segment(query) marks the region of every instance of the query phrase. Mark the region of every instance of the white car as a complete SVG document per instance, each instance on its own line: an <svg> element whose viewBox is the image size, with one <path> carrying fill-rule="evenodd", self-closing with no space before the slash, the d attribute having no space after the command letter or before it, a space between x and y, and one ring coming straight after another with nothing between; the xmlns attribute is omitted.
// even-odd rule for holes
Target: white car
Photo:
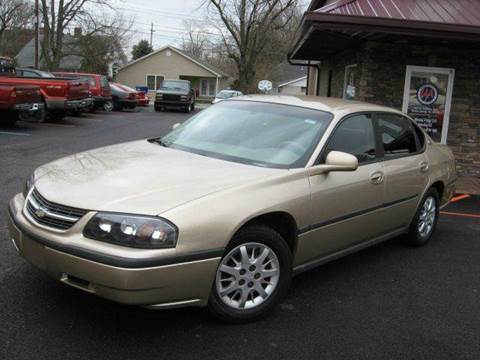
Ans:
<svg viewBox="0 0 480 360"><path fill-rule="evenodd" d="M215 98L212 102L212 104L215 104L224 100L229 99L235 97L244 95L242 92L234 90L222 90L217 94Z"/></svg>

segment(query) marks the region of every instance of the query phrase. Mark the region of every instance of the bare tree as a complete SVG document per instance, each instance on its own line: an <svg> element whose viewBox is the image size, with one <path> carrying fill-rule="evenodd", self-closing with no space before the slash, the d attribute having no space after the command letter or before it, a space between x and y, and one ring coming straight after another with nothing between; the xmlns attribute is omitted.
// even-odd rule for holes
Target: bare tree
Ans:
<svg viewBox="0 0 480 360"><path fill-rule="evenodd" d="M48 70L54 70L58 68L62 59L65 55L63 52L65 35L68 28L84 21L94 20L97 9L104 7L110 7L111 0L41 0L40 10L43 20L43 29L42 56Z"/></svg>
<svg viewBox="0 0 480 360"><path fill-rule="evenodd" d="M184 36L182 44L182 50L189 55L195 58L200 59L204 59L207 55L208 50L212 47L212 42L209 38L209 34L204 30L203 26L199 25L192 21L188 20L183 22L187 32L186 36Z"/></svg>
<svg viewBox="0 0 480 360"><path fill-rule="evenodd" d="M0 50L4 49L4 35L6 31L11 30L15 30L24 29L28 23L32 20L33 16L33 8L31 3L25 0L0 0Z"/></svg>
<svg viewBox="0 0 480 360"><path fill-rule="evenodd" d="M289 24L296 13L295 11L301 0L207 0L213 16L223 24L223 28L218 29L221 31L224 45L229 57L233 59L237 67L237 74L238 78L236 88L246 92L253 90L256 76L256 67L264 50L272 38L271 34L279 31Z"/></svg>
<svg viewBox="0 0 480 360"><path fill-rule="evenodd" d="M64 53L71 55L76 55L83 58L81 67L81 71L105 74L108 72L108 68L110 64L122 65L126 63L127 59L123 45L129 42L129 35L132 25L132 21L127 20L120 13L113 16L97 14L95 17L90 17L77 24L82 30L82 34L69 41L69 45ZM70 54L67 49L72 49Z"/></svg>

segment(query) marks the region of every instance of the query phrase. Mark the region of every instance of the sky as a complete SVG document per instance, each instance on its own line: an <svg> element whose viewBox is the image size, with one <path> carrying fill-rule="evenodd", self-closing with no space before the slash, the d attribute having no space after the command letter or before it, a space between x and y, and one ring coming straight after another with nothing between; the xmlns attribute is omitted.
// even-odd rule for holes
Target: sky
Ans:
<svg viewBox="0 0 480 360"><path fill-rule="evenodd" d="M151 24L154 23L153 46L155 50L167 44L180 45L183 37L186 33L185 21L190 21L195 23L200 27L204 22L207 11L206 6L202 6L206 0L114 0L114 7L118 10L122 12L127 19L132 19L133 23L132 30L129 34L131 43L130 46L143 39L150 40L150 34Z"/></svg>

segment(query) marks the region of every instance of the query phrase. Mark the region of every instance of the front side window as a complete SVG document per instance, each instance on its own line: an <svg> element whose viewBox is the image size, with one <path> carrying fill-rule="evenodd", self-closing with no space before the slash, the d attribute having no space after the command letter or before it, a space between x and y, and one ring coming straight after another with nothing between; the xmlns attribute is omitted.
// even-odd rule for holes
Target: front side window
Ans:
<svg viewBox="0 0 480 360"><path fill-rule="evenodd" d="M391 114L379 114L377 118L385 157L391 157L400 156L417 152L417 142L413 125L408 119L399 115Z"/></svg>
<svg viewBox="0 0 480 360"><path fill-rule="evenodd" d="M325 154L331 151L340 151L355 155L358 159L359 163L365 163L376 159L376 150L374 130L371 114L364 114L350 117L342 121L335 131L327 145Z"/></svg>
<svg viewBox="0 0 480 360"><path fill-rule="evenodd" d="M216 158L258 166L277 168L297 168L304 167L310 158L320 139L332 118L332 114L322 111L285 105L250 101L226 101L204 110L176 129L161 139L151 139L165 146Z"/></svg>

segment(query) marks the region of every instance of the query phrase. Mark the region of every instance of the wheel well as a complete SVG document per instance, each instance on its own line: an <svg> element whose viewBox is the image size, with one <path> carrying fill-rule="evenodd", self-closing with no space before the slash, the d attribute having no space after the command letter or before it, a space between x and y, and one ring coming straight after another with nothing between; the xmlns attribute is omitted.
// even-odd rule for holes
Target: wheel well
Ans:
<svg viewBox="0 0 480 360"><path fill-rule="evenodd" d="M442 200L443 198L444 189L445 187L442 181L438 181L433 184L432 183L432 188L434 188L436 189L439 196L439 200Z"/></svg>
<svg viewBox="0 0 480 360"><path fill-rule="evenodd" d="M293 255L296 249L298 230L296 222L294 218L289 214L285 212L273 212L271 213L263 214L252 219L245 223L241 228L251 225L256 224L262 224L271 228L279 233L286 242L290 249Z"/></svg>

